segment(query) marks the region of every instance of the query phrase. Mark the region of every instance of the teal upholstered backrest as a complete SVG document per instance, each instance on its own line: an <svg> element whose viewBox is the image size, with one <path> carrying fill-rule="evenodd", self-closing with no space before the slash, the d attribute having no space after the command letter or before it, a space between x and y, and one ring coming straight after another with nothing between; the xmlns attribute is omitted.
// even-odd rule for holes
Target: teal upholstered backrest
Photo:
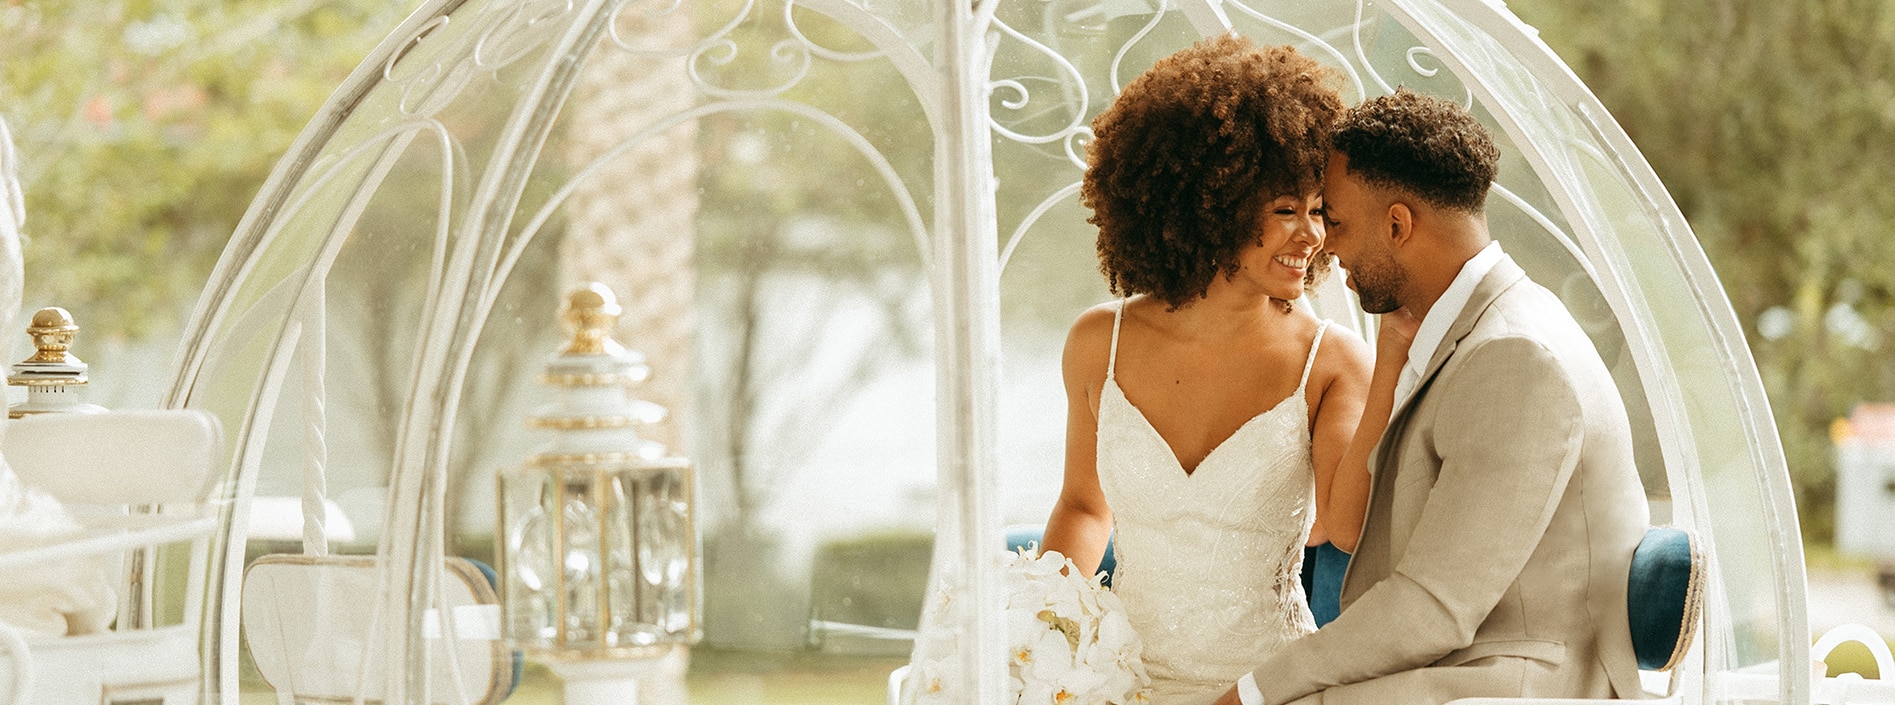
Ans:
<svg viewBox="0 0 1895 705"><path fill-rule="evenodd" d="M1646 670L1668 670L1677 664L1689 648L1694 638L1703 599L1705 563L1696 535L1687 530L1671 527L1655 527L1648 530L1636 551L1631 566L1628 585L1628 612L1632 641L1639 668Z"/></svg>
<svg viewBox="0 0 1895 705"><path fill-rule="evenodd" d="M1043 535L1044 527L1040 525L1016 525L1007 527L1007 551L1013 551L1023 548L1032 548L1036 551ZM1106 574L1102 583L1110 588L1112 573L1116 564L1113 548L1113 543L1110 538L1097 570Z"/></svg>

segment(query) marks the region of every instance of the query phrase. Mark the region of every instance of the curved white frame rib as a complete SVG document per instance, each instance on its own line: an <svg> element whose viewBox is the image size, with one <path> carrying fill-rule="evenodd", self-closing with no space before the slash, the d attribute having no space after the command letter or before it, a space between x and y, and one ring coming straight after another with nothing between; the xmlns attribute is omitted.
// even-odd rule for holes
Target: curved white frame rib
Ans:
<svg viewBox="0 0 1895 705"><path fill-rule="evenodd" d="M222 519L227 533L210 568L203 636L207 702L236 702L236 608L244 538L237 516L257 474L269 419L305 329L297 316L313 304L346 230L379 186L379 177L359 183L297 287L275 286L237 313L232 301L283 226L327 180L343 173L382 174L480 71L532 57L539 65L521 89L457 224L450 217L459 144L435 126L447 166L421 330L389 483L392 498L381 554L389 564L375 609L388 627L378 653L392 665L384 692L389 702L427 702L427 656L420 623L440 562L446 464L462 385L487 316L518 255L570 188L562 189L514 234L522 192L580 67L602 39L630 53L683 57L695 89L712 100L665 117L599 159L687 120L722 112L779 109L805 113L861 151L894 194L929 273L935 311L939 450L941 580L963 595L953 628L963 636L961 690L977 702L997 701L1004 688L999 611L973 608L999 604L998 565L981 546L999 545L996 396L999 379L999 273L1022 240L1054 205L1069 201L1079 185L1070 182L1048 195L999 243L991 148L995 137L1030 145L1063 141L1068 161L1083 169L1076 151L1092 106L1080 70L1041 42L997 21L998 0L934 2L932 61L873 13L847 0L785 0L782 11L790 37L769 47L773 63L789 68L791 80L760 88L721 86L698 69L730 61L740 49L727 37L759 4L751 0L720 30L673 50L636 49L619 36L614 19L624 0L564 0L471 13L473 62L400 67L398 60L469 1L432 0L409 17L350 75L280 161L235 232L190 322L165 406L186 406L215 357L213 335L272 335L225 477L235 503ZM1498 191L1575 255L1619 319L1652 409L1680 518L1706 532L1708 512L1688 415L1661 341L1644 331L1652 316L1599 216L1588 185L1568 171L1572 148L1614 169L1635 193L1669 250L1727 369L1755 370L1733 314L1703 253L1654 173L1592 94L1517 17L1487 0L1384 0L1382 7L1422 43L1405 55L1410 68L1424 77L1435 71L1415 61L1426 53L1454 72L1508 133L1549 191L1570 232L1511 191ZM812 58L834 61L888 60L914 92L934 136L932 234L925 228L916 198L872 145L845 123L778 96L807 73ZM1753 374L1728 376L1765 505L1773 550L1782 665L1805 662L1809 644L1790 636L1807 633L1801 552L1782 454L1759 379ZM1608 150L1537 140L1492 78L1470 73L1468 61L1431 28L1444 15L1485 33L1519 63ZM1051 58L1078 88L1074 118L1050 134L1021 134L995 120L989 101L996 88L1017 92L1001 107L1018 110L1033 98L1020 78L994 78L991 61L1001 41L1017 41ZM398 109L408 117L332 157L322 157L353 111L385 84L400 90ZM1202 36L1226 32L1232 27L1223 0L1175 0L1114 52L1108 71L1114 92L1121 61L1170 8L1179 9ZM1333 53L1361 91L1362 74L1389 88L1365 57L1361 37L1364 0L1358 0L1351 32L1362 71L1334 44L1233 1L1236 12ZM875 46L873 51L845 52L816 45L795 24L797 7L828 15ZM1779 684L1784 703L1809 700L1809 673L1791 667ZM356 160L379 148L367 167ZM284 321L265 320L283 307Z"/></svg>
<svg viewBox="0 0 1895 705"><path fill-rule="evenodd" d="M537 233L579 186L597 173L602 166L627 153L634 147L680 124L699 118L726 113L780 111L807 118L838 136L867 161L881 178L900 209L924 269L929 269L931 244L917 205L890 163L857 131L829 114L800 103L774 99L724 100L702 105L663 117L617 143L571 176L565 185L551 195L514 239L497 270L496 287L485 292L480 319L485 320L499 294L498 284L507 280L512 269Z"/></svg>
<svg viewBox="0 0 1895 705"><path fill-rule="evenodd" d="M580 7L571 2L536 21L574 13L557 40L549 42L551 31L502 49L509 64L548 42L546 65L513 110L468 208L472 216L457 226L451 259L444 261L446 240L438 240L424 316L426 321L412 379L412 401L398 439L399 452L390 474L391 496L420 498L391 505L381 553L389 564L412 568L387 571L375 612L407 615L391 622L381 653L393 664L384 692L390 702L427 699L426 654L419 625L434 572L423 567L439 564L444 469L458 392L485 314L514 257L502 255L521 189L577 70L620 5L616 0L591 0ZM402 86L401 110L410 116L444 108L467 82L457 69L423 66L410 75L392 76L393 61L466 4L466 0L436 0L416 11L356 69L279 162L221 258L190 322L165 405L188 406L199 375L216 356L210 336L226 329L233 292L243 285L287 216L358 154L413 128L400 124L364 141L339 158L318 158L356 108L384 83ZM236 698L236 601L244 539L239 516L259 470L261 443L303 329L291 314L277 325L271 350L243 416L233 469L226 472L238 501L223 521L226 532L208 600L214 617L205 623L206 702ZM855 6L836 0L794 0L793 4L828 14L870 40L907 80L938 135L943 109L978 110L985 104L969 95L945 100L931 66L890 27ZM890 168L858 134L845 127L836 131L867 157L894 192L924 262L931 248L962 260L967 272L993 266L994 256L980 257L978 226L930 245L913 199ZM958 326L940 337L957 339L958 354L971 358L958 369L990 373L997 361L997 302L985 301L979 290L936 276L936 291L957 295L964 306L988 308L987 325ZM960 434L974 434L983 416L991 438L991 406L943 394L943 404L962 418ZM746 97L689 113L784 107L764 91L734 91ZM974 216L952 218L937 198L936 222L991 223L991 193L983 209L979 195L966 201ZM936 158L937 164L956 162L970 170L956 176L992 183L984 152L965 159ZM942 466L959 477L991 475L992 462L965 458ZM801 45L779 42L773 53L826 53L805 40ZM489 32L518 12L471 18ZM303 272L305 284L326 274L331 253ZM937 168L937 196L969 193L965 187L948 187ZM358 194L350 211L358 213L373 190ZM712 95L719 91L699 76L698 89ZM969 505L990 512L998 497ZM340 242L340 227L331 230L328 251ZM714 42L694 44L690 52L702 55ZM981 522L963 523L975 536L983 531ZM990 576L977 569L971 575L977 585ZM943 71L957 74L979 59ZM404 151L383 146L384 156ZM973 321L979 313L952 318Z"/></svg>
<svg viewBox="0 0 1895 705"><path fill-rule="evenodd" d="M208 335L220 329L230 306L229 295L248 277L252 265L277 228L284 206L354 108L386 80L391 60L418 40L416 35L465 4L465 0L436 0L416 11L357 68L306 128L274 171L243 220L215 270L189 325L166 406L185 406L210 353ZM237 697L237 635L236 604L240 571L244 539L241 521L234 520L253 486L261 456L252 446L253 431L274 408L295 342L280 335L257 391L244 415L235 457L236 469L225 474L236 480L232 493L239 499L224 519L227 533L209 578L218 589L207 590L206 616L202 655L206 670L204 700L231 702ZM389 670L390 674L408 672L412 682L426 673L425 662L415 669L409 662L416 655L425 661L425 649L402 648L420 640L420 610L409 610L405 601L400 611L410 617L395 631L397 647L386 651L407 667ZM410 575L420 583L408 585L401 599L426 600L426 575ZM405 684L391 676L390 701L404 701ZM438 282L466 284L469 271L459 266L461 277L443 276ZM417 566L431 564L409 557L406 565ZM391 484L403 475L398 468L391 472ZM418 694L426 691L427 683L420 681ZM431 290L429 299L444 299ZM418 373L417 384L426 387Z"/></svg>
<svg viewBox="0 0 1895 705"><path fill-rule="evenodd" d="M954 603L955 630L966 639L960 652L961 694L971 703L998 703L1006 692L1005 638L999 561L987 547L1003 546L998 490L997 391L1000 381L997 216L986 87L991 72L984 40L999 0L980 0L976 6L957 0L936 1L936 69L939 73L941 121L935 134L936 265L930 272L935 305L937 376L938 469L946 505L937 509L937 550L959 559L935 562L944 572L936 578L965 598Z"/></svg>
<svg viewBox="0 0 1895 705"><path fill-rule="evenodd" d="M1807 703L1811 695L1810 673L1796 664L1808 663L1806 597L1800 536L1787 469L1766 396L1738 322L1713 270L1678 208L1633 143L1584 84L1525 24L1503 9L1479 0L1438 0L1442 6L1498 42L1577 115L1612 152L1610 161L1632 186L1664 240L1700 315L1719 347L1711 352L1729 369L1754 372L1726 375L1733 395L1747 415L1740 418L1764 506L1766 525L1772 537L1779 640L1780 702ZM1472 73L1415 14L1425 0L1389 0L1384 8L1437 53L1492 111L1543 179L1566 186L1552 192L1588 255L1607 262L1624 260L1605 251L1615 246L1593 234L1609 228L1593 221L1591 210L1569 199L1589 190L1560 178L1543 146L1525 138L1519 122L1505 112L1482 76ZM1676 507L1701 531L1708 531L1706 497L1680 392L1667 377L1644 373L1640 374L1657 423L1673 496L1687 496L1690 504ZM1614 267L1598 267L1596 281L1619 317L1641 371L1669 369L1659 342L1642 332L1639 322L1649 320L1625 291L1630 283Z"/></svg>

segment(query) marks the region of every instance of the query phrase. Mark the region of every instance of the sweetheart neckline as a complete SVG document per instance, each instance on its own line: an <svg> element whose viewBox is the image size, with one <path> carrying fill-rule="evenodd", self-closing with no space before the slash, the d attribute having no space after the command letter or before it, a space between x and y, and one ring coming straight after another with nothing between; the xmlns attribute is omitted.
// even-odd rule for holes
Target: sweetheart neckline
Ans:
<svg viewBox="0 0 1895 705"><path fill-rule="evenodd" d="M1277 402L1269 408L1253 416L1215 445L1190 469L1185 469L1174 448L1137 405L1131 401L1113 375L1108 375L1106 382L1119 396L1147 430L1153 435L1166 450L1173 466L1187 479L1196 477L1196 473L1234 439L1255 424L1258 420L1270 415L1284 407L1293 399L1305 399L1305 389L1301 387Z"/></svg>

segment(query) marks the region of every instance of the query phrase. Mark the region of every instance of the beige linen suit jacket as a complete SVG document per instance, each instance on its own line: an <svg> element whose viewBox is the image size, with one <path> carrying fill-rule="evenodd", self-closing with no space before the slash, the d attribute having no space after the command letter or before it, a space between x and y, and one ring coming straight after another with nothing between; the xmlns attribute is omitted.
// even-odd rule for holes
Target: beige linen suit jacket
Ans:
<svg viewBox="0 0 1895 705"><path fill-rule="evenodd" d="M1557 298L1504 256L1480 282L1427 366L1413 395L1399 407L1371 460L1374 476L1363 532L1344 583L1341 616L1315 633L1288 644L1254 669L1255 679L1267 703L1377 704L1436 703L1471 696L1641 697L1627 621L1626 594L1630 560L1648 522L1647 504L1633 461L1628 419L1613 381L1589 339Z"/></svg>

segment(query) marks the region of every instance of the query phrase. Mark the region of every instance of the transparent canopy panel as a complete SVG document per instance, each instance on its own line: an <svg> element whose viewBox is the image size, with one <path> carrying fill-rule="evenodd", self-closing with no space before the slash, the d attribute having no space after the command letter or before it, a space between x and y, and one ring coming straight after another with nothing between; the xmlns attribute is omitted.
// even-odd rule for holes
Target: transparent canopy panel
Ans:
<svg viewBox="0 0 1895 705"><path fill-rule="evenodd" d="M377 593L357 598L376 628L362 639L387 668L367 677L376 698L427 703L443 654L430 649L422 617L439 605L446 556L493 560L494 475L546 441L522 422L548 395L534 380L561 340L555 313L563 291L587 280L608 283L626 304L619 339L648 356L655 378L632 392L671 408L671 420L646 431L698 466L705 646L721 649L792 649L901 662L930 584L991 597L991 552L966 548L999 539L1001 524L1043 522L1059 487L1065 406L1057 365L1067 326L1106 294L1077 192L1091 120L1142 69L1205 35L1226 31L1293 46L1344 73L1346 103L1408 87L1467 104L1497 135L1504 157L1488 208L1493 233L1532 277L1558 294L1592 336L1626 400L1654 519L1692 528L1708 539L1712 562L1702 678L1689 681L1691 702L1723 702L1760 688L1787 703L1808 698L1805 663L1808 655L1800 548L1782 453L1743 334L1688 226L1639 153L1583 84L1500 3L1477 0L1103 0L991 0L973 5L879 0L434 0L416 12L342 85L284 158L232 238L189 328L168 403L217 413L233 443L222 489L231 503L203 627L208 702L265 686L240 681L239 592L246 559L262 553L372 553ZM244 520L258 496L334 502L355 530L351 541L308 521L302 537L246 537ZM1335 281L1307 304L1364 332L1373 326ZM993 623L967 616L968 652L999 654ZM970 689L992 685L997 661L971 656Z"/></svg>

